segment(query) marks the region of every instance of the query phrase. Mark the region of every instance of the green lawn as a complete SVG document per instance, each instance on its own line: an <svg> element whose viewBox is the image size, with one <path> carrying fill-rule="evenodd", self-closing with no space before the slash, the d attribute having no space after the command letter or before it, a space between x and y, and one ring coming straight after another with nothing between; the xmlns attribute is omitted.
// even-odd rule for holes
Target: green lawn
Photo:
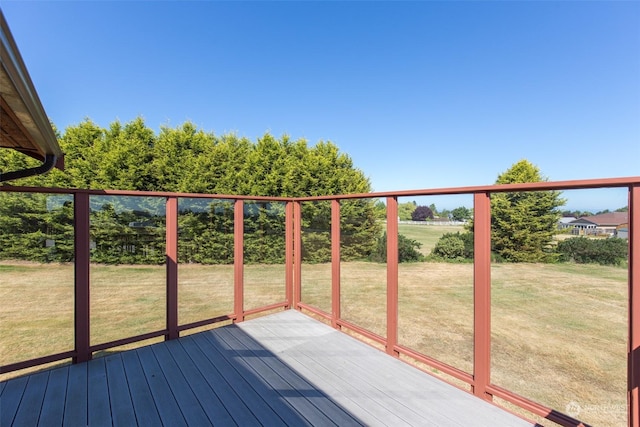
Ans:
<svg viewBox="0 0 640 427"><path fill-rule="evenodd" d="M441 236L446 233L452 233L465 231L463 226L433 225L399 224L399 233L406 237L417 241L422 244L419 252L428 256Z"/></svg>

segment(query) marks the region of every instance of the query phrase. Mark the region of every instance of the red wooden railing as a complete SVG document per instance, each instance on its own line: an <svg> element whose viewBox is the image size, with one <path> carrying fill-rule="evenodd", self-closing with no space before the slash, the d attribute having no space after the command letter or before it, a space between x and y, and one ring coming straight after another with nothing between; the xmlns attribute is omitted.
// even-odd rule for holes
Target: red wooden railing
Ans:
<svg viewBox="0 0 640 427"><path fill-rule="evenodd" d="M640 177L618 178L416 190L316 197L291 198L115 191L53 189L1 186L0 191L73 194L75 214L75 348L65 352L0 366L0 374L69 358L76 362L88 361L94 352L155 337L177 338L181 331L226 320L240 322L248 315L279 308L291 308L309 311L327 319L334 328L346 328L384 346L387 353L395 357L406 356L432 367L469 385L471 392L478 397L490 401L497 397L531 413L565 426L583 425L579 420L493 384L491 380L491 213L490 198L493 193L608 188L628 188L629 224L628 299L628 358L627 362L628 426L640 427ZM474 300L473 373L469 373L398 344L398 197L471 194L474 201L474 243L473 296ZM91 195L163 197L166 201L166 329L96 345L90 345L90 276L89 199ZM183 325L178 324L178 198L234 199L234 301L232 313ZM387 218L386 336L382 336L342 318L340 308L340 201L363 198L386 198ZM250 310L244 308L243 204L246 200L286 202L286 231L284 301ZM301 302L303 285L301 273L302 259L301 249L302 233L301 202L331 201L331 313Z"/></svg>
<svg viewBox="0 0 640 427"><path fill-rule="evenodd" d="M178 338L181 331L230 320L237 322L242 321L247 316L279 308L289 307L289 300L247 310L244 306L243 275L244 268L243 253L243 241L244 227L243 204L245 200L256 201L277 201L292 204L291 200L280 198L209 195L199 194L127 191L115 190L77 190L24 187L0 186L0 191L26 193L65 194L73 195L74 207L74 349L63 352L0 366L0 374L71 358L76 363L90 360L95 352L163 336L166 340ZM150 197L166 199L166 325L164 329L97 344L91 345L90 294L90 196ZM221 199L234 200L234 294L233 311L225 315L184 324L179 324L178 313L178 202L180 198ZM287 270L292 271L291 263L292 243L287 243L288 262L286 260ZM292 288L292 274L287 274L283 289L283 296L286 288ZM287 223L291 223L292 211L290 205L287 209ZM287 228L287 235L291 241L292 226Z"/></svg>

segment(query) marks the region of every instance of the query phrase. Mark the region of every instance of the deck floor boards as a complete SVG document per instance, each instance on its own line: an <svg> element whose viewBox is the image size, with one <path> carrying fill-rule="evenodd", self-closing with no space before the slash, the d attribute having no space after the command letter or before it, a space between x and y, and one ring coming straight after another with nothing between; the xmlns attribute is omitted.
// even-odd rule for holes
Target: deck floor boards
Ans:
<svg viewBox="0 0 640 427"><path fill-rule="evenodd" d="M0 425L5 426L90 425L299 426L355 425L378 426L532 426L523 420L296 311L290 310L126 352L112 354L86 363L66 366L13 379L0 383Z"/></svg>
<svg viewBox="0 0 640 427"><path fill-rule="evenodd" d="M158 410L155 403L141 364L137 351L122 352L122 357L125 369L129 390L131 396L137 423L144 426L157 426L162 424Z"/></svg>
<svg viewBox="0 0 640 427"><path fill-rule="evenodd" d="M107 371L105 358L100 358L87 363L88 373L88 421L88 425L100 427L112 425L112 420L109 384L107 380Z"/></svg>
<svg viewBox="0 0 640 427"><path fill-rule="evenodd" d="M38 426L59 426L63 424L67 382L68 378L68 370L64 369L55 369L50 371L47 387L39 416Z"/></svg>
<svg viewBox="0 0 640 427"><path fill-rule="evenodd" d="M88 393L88 368L90 363L72 365L67 368L60 368L69 370L66 393L64 412L63 426L75 426L84 424L88 424L88 401L90 397Z"/></svg>
<svg viewBox="0 0 640 427"><path fill-rule="evenodd" d="M49 372L45 371L34 374L29 377L20 405L16 414L15 420L16 424L27 425L37 425L40 411L44 398L48 380Z"/></svg>

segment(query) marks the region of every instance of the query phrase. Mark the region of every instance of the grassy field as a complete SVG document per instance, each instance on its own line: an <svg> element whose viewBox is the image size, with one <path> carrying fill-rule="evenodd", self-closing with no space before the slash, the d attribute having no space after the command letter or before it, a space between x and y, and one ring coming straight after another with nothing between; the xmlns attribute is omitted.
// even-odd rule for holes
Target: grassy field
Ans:
<svg viewBox="0 0 640 427"><path fill-rule="evenodd" d="M422 244L420 252L428 256L440 237L446 233L464 232L464 226L432 225L400 224L399 225L399 233L406 237L417 241Z"/></svg>
<svg viewBox="0 0 640 427"><path fill-rule="evenodd" d="M593 425L625 425L626 415L627 269L589 265L557 264L494 264L492 268L492 382L561 411L574 402L582 408L578 417ZM399 339L401 343L437 359L471 373L473 348L473 268L471 264L413 263L399 266ZM0 266L0 325L0 363L4 364L73 349L73 267L69 265L44 265L2 262ZM91 267L91 343L95 344L161 329L165 323L164 266L110 266L96 265ZM383 336L386 332L386 264L351 262L341 265L342 317ZM181 265L179 269L179 318L181 324L232 312L233 266ZM251 265L245 267L245 308L252 308L284 300L284 266ZM303 301L329 311L331 266L325 264L302 265ZM453 231L449 227L403 226L400 232L424 243L423 250L430 249L438 233Z"/></svg>

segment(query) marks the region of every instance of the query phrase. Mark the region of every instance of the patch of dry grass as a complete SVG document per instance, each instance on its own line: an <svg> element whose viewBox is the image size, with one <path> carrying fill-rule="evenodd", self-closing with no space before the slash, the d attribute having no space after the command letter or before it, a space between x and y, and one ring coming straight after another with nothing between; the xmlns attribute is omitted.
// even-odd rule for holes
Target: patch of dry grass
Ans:
<svg viewBox="0 0 640 427"><path fill-rule="evenodd" d="M546 405L564 411L568 406L577 404L580 408L579 418L593 425L626 425L626 363L627 341L627 269L594 265L541 265L511 264L492 266L492 379L494 383Z"/></svg>
<svg viewBox="0 0 640 427"><path fill-rule="evenodd" d="M90 289L90 316L91 328L90 341L93 345L164 329L165 325L166 297L165 266L116 266L92 265L90 271L91 282Z"/></svg>
<svg viewBox="0 0 640 427"><path fill-rule="evenodd" d="M301 268L301 279L303 284L301 292L301 301L318 308L328 313L331 313L331 264L327 263L323 264L310 264L302 263Z"/></svg>
<svg viewBox="0 0 640 427"><path fill-rule="evenodd" d="M244 304L245 310L257 308L284 301L286 300L285 277L285 266L284 265L248 265L244 267Z"/></svg>
<svg viewBox="0 0 640 427"><path fill-rule="evenodd" d="M429 263L417 263L413 264L400 264L399 269L399 343L471 374L473 369L473 266L469 264Z"/></svg>
<svg viewBox="0 0 640 427"><path fill-rule="evenodd" d="M179 324L188 324L201 320L225 315L233 312L234 270L233 265L221 265L204 267L196 264L180 264L178 270L178 314Z"/></svg>
<svg viewBox="0 0 640 427"><path fill-rule="evenodd" d="M492 382L563 412L572 401L580 406L579 418L594 425L622 425L626 419L627 269L594 265L550 264L497 264L492 266ZM472 374L473 336L473 267L469 264L416 263L399 265L399 343ZM73 348L73 265L43 265L0 262L0 297L3 303L0 313L0 347L3 364L69 350ZM91 343L98 343L164 328L164 266L106 266L94 265L92 269ZM349 262L341 265L341 309L343 318L382 336L386 335L386 267L383 263ZM233 266L180 265L179 270L179 320L182 324L230 313L233 309ZM253 265L245 267L245 292L247 309L284 300L284 266ZM331 269L329 264L303 264L302 269L302 301L329 312L331 307Z"/></svg>
<svg viewBox="0 0 640 427"><path fill-rule="evenodd" d="M30 263L11 263L1 262L0 267L0 299L1 303L0 316L0 363L4 365L29 359L72 350L74 343L73 327L74 323L73 291L74 281L73 265L42 265Z"/></svg>

